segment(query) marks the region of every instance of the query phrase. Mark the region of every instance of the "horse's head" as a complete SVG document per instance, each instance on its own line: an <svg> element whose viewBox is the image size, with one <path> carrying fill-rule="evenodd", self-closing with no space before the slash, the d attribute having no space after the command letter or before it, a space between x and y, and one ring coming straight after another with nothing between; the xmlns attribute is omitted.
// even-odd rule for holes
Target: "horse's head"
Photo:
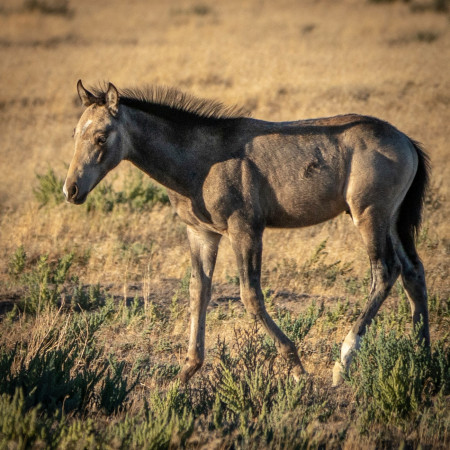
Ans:
<svg viewBox="0 0 450 450"><path fill-rule="evenodd" d="M80 80L77 85L78 94L83 104L87 107L80 119L74 132L75 146L75 152L68 171L63 190L67 201L77 204L83 203L89 193L105 175L124 159L126 150L120 130L119 115L119 95L117 89L110 83L108 89L104 95L97 97L85 89Z"/></svg>

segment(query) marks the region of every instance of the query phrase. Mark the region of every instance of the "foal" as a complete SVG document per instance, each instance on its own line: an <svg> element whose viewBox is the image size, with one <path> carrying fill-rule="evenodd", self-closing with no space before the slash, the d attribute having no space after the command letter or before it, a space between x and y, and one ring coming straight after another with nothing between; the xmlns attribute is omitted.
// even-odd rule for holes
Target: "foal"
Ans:
<svg viewBox="0 0 450 450"><path fill-rule="evenodd" d="M206 310L211 296L211 283L220 239L224 235L230 240L239 268L241 298L248 312L262 323L283 356L293 364L293 376L298 379L303 371L296 348L267 313L260 284L263 230L267 227L304 227L328 220L343 212L348 212L361 235L369 256L372 274L372 286L366 306L343 342L340 359L333 370L333 383L338 384L342 379L342 372L348 369L354 351L359 348L361 338L400 274L411 305L413 324L423 322L421 332L425 344L429 345L428 309L424 270L415 248L414 241L420 222L429 169L427 156L418 144L386 122L370 117L354 115L280 123L267 122L246 117L242 111L223 107L220 103L196 99L173 89L124 90L120 92L111 84L104 90L98 89L91 93L79 81L77 86L79 97L86 108L75 130L75 151L64 186L64 194L69 202L81 204L100 180L122 160L128 160L167 188L170 200L181 220L186 223L191 255L190 305L191 317L188 353L180 378L186 383L203 364Z"/></svg>

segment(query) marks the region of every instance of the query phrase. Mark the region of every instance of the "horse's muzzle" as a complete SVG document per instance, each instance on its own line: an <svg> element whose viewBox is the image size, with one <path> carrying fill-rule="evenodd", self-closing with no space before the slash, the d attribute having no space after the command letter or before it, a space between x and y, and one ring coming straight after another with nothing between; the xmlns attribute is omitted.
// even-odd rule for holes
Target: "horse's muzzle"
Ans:
<svg viewBox="0 0 450 450"><path fill-rule="evenodd" d="M78 187L76 183L74 183L68 188L67 193L67 198L70 200L75 200L77 197L79 191Z"/></svg>
<svg viewBox="0 0 450 450"><path fill-rule="evenodd" d="M67 187L65 184L63 191L67 202L77 204L83 204L86 199L87 195L80 195L79 189L77 184L73 183Z"/></svg>

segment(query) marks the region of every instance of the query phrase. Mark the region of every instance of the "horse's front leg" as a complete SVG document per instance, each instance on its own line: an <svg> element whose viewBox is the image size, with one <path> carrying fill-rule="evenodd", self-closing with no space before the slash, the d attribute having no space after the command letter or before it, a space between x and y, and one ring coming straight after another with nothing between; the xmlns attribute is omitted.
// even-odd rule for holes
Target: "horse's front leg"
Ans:
<svg viewBox="0 0 450 450"><path fill-rule="evenodd" d="M292 363L293 369L292 374L297 381L299 380L304 371L299 358L297 350L294 344L275 323L266 310L260 282L261 274L262 242L262 231L257 231L249 229L245 232L246 226L238 227L234 233L230 230L230 238L234 252L236 256L240 277L240 288L242 300L248 313L262 324L270 336L274 339L276 347L283 357Z"/></svg>
<svg viewBox="0 0 450 450"><path fill-rule="evenodd" d="M188 226L187 231L190 246L191 262L190 295L190 334L188 351L185 363L180 374L180 378L183 383L187 382L203 364L204 358L205 325L207 308L211 295L211 284L221 235L189 227Z"/></svg>

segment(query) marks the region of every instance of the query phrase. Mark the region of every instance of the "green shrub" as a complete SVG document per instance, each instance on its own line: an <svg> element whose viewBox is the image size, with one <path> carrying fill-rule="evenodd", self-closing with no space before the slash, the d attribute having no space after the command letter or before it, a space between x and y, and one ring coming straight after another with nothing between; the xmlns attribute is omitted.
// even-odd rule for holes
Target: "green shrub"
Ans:
<svg viewBox="0 0 450 450"><path fill-rule="evenodd" d="M307 310L305 314L300 314L296 319L292 319L290 311L284 310L277 310L277 322L280 327L285 333L294 343L298 344L303 340L317 320L322 314L324 310L323 303L318 308L314 302Z"/></svg>
<svg viewBox="0 0 450 450"><path fill-rule="evenodd" d="M348 263L342 264L340 260L334 262L330 264L325 263L325 259L328 253L326 252L327 239L319 244L310 259L306 261L302 268L302 273L308 283L309 279L314 279L319 276L324 287L329 287L333 286L337 279L346 275L352 271L352 264Z"/></svg>
<svg viewBox="0 0 450 450"><path fill-rule="evenodd" d="M89 194L84 205L87 212L97 211L105 213L111 212L113 210L117 200L117 194L113 189L112 184L105 181L103 181L92 191Z"/></svg>
<svg viewBox="0 0 450 450"><path fill-rule="evenodd" d="M24 394L20 388L16 388L12 396L7 394L0 394L0 448L4 449L15 448L19 449L32 448L43 448L48 436L48 430L39 419L40 407L26 408L26 404Z"/></svg>
<svg viewBox="0 0 450 450"><path fill-rule="evenodd" d="M49 254L41 255L35 266L28 271L22 273L20 279L24 287L25 293L18 306L26 313L35 314L40 312L47 308L56 306L60 299L60 295L74 257L73 252L61 257L55 262L49 262Z"/></svg>
<svg viewBox="0 0 450 450"><path fill-rule="evenodd" d="M156 186L150 181L140 172L130 172L124 182L123 190L116 191L110 183L104 181L91 192L87 198L85 205L88 212L93 211L98 211L106 213L113 211L119 205L126 208L131 212L135 212L150 211L156 204L169 205L169 199L165 189Z"/></svg>
<svg viewBox="0 0 450 450"><path fill-rule="evenodd" d="M129 175L124 184L124 190L123 190L121 202L126 203L129 207L131 211L141 211L150 209L158 203L165 205L169 205L169 199L165 189L155 185L146 178L142 172L135 172L134 175Z"/></svg>
<svg viewBox="0 0 450 450"><path fill-rule="evenodd" d="M169 388L167 394L160 394L161 407L158 406L154 407L145 403L144 408L137 414L132 417L128 415L120 422L109 425L101 435L103 444L113 443L113 448L150 449L156 449L181 448L185 446L187 439L191 436L194 429L194 419L192 414L187 407L179 408L178 399L173 404L174 398L185 397L180 389L178 384L174 383ZM183 399L180 404L184 403Z"/></svg>
<svg viewBox="0 0 450 450"><path fill-rule="evenodd" d="M0 356L1 364L4 368L4 361L14 359L14 365L5 372L0 385L0 392L4 392L9 394L14 393L17 388L21 388L26 398L26 410L32 409L41 404L47 412L52 413L63 409L67 412L75 410L81 410L89 403L92 392L90 388L96 385L96 379L103 374L89 372L72 374L77 362L79 349L56 349L45 352L43 344L36 353L28 360L26 351L18 352L17 347L11 352L4 352ZM92 357L99 356L91 352Z"/></svg>
<svg viewBox="0 0 450 450"><path fill-rule="evenodd" d="M135 417L126 416L124 420L107 428L105 438L107 442L114 442L119 448L150 449L178 448L183 446L194 430L194 418L191 409L190 397L186 391L180 388L179 381L170 384L166 393L155 391L151 394L150 403L145 402L144 407Z"/></svg>
<svg viewBox="0 0 450 450"><path fill-rule="evenodd" d="M27 255L25 251L23 246L21 244L16 250L14 254L11 258L8 265L8 271L9 275L16 279L22 274L24 270L26 265Z"/></svg>
<svg viewBox="0 0 450 450"><path fill-rule="evenodd" d="M425 406L430 406L432 396L440 392L446 395L450 394L450 349L444 347L440 342L436 343L431 351L422 345L417 332L412 337L393 330L386 332L383 322L380 326L375 322L368 330L362 342L360 351L356 355L350 377L350 383L354 390L357 401L361 408L364 427L373 422L405 426L412 423L419 417L420 413Z"/></svg>
<svg viewBox="0 0 450 450"><path fill-rule="evenodd" d="M99 406L109 415L117 413L124 404L129 394L135 387L139 380L139 374L131 385L128 384L128 378L123 373L125 366L125 362L118 363L112 357L108 358L109 368L106 378L103 379L99 395Z"/></svg>
<svg viewBox="0 0 450 450"><path fill-rule="evenodd" d="M414 12L418 12L430 10L438 12L447 12L449 8L449 0L434 0L427 2L416 2L409 0L399 0L405 3L410 3L410 10ZM393 3L398 0L368 0L370 3L383 4Z"/></svg>
<svg viewBox="0 0 450 450"><path fill-rule="evenodd" d="M175 377L179 374L181 368L179 364L169 364L155 363L149 372L149 376L157 380L162 381L173 381Z"/></svg>
<svg viewBox="0 0 450 450"><path fill-rule="evenodd" d="M165 188L156 186L141 172L134 171L129 173L125 179L122 190L115 190L112 184L106 181L101 182L88 196L85 203L85 207L88 212L95 211L106 213L113 211L119 205L125 207L131 212L149 211L157 204L166 205L170 204L166 189ZM36 174L38 181L38 187L33 189L34 196L41 207L46 205L53 206L60 204L64 202L63 188L64 183L63 179L58 177L50 167L44 175Z"/></svg>
<svg viewBox="0 0 450 450"><path fill-rule="evenodd" d="M225 436L233 436L226 445L247 448L302 448L308 444L307 425L315 420L322 420L330 414L331 409L327 404L327 400L312 391L313 384L305 378L298 383L288 376L289 370L288 363L277 356L274 344L267 339L265 335L259 334L256 323L250 330L236 330L232 344L233 352L224 341L218 341L215 352L218 361L209 380L210 388L203 398L207 398L206 402L209 420L209 426L214 428Z"/></svg>
<svg viewBox="0 0 450 450"><path fill-rule="evenodd" d="M16 344L12 349L0 349L0 367L2 375L0 379L0 394L14 395L16 389L20 388L25 396L25 409L29 410L40 405L42 410L51 415L57 412L74 413L84 415L90 408L95 407L110 414L124 407L127 397L138 381L139 375L130 382L124 374L124 363L117 363L114 359L104 357L102 351L96 348L94 337L96 332L108 316L108 309L104 306L103 311L82 317L78 315L63 325L56 324L47 330L42 338L35 344Z"/></svg>
<svg viewBox="0 0 450 450"><path fill-rule="evenodd" d="M87 449L102 448L101 445L104 441L104 437L99 429L97 429L98 425L92 418L85 419L75 418L70 421L63 417L62 419L55 427L59 433L54 432L51 442L52 444L52 448L71 449Z"/></svg>
<svg viewBox="0 0 450 450"><path fill-rule="evenodd" d="M450 296L442 298L437 294L430 294L428 300L429 309L430 315L430 319L438 323L438 324L448 322L450 318Z"/></svg>
<svg viewBox="0 0 450 450"><path fill-rule="evenodd" d="M64 183L62 179L58 178L53 170L50 167L44 175L36 174L39 184L37 188L33 189L33 191L35 198L38 202L41 207L47 205L53 206L64 202L63 187Z"/></svg>
<svg viewBox="0 0 450 450"><path fill-rule="evenodd" d="M95 285L91 285L87 287L83 286L78 280L72 280L79 282L71 288L72 294L70 297L70 303L73 309L80 309L84 311L90 311L99 308L103 303L103 298L101 289L99 284Z"/></svg>

